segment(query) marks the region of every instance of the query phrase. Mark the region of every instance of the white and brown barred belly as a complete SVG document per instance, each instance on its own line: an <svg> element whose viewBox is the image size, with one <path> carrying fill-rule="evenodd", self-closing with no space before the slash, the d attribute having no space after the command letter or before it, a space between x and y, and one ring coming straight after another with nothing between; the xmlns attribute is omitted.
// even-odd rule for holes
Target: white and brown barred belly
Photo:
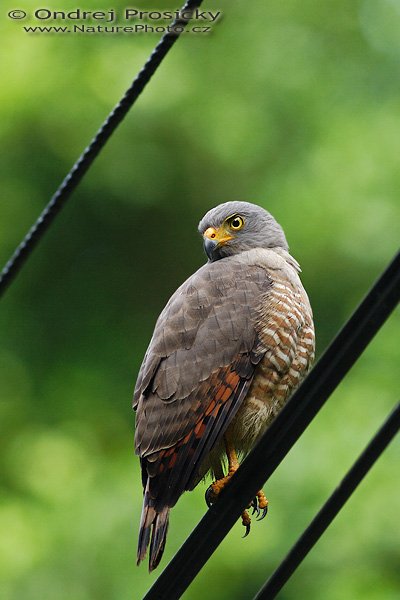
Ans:
<svg viewBox="0 0 400 600"><path fill-rule="evenodd" d="M290 278L279 276L287 274L279 271L271 272L272 287L260 312L260 339L267 351L257 370L248 394L228 430L230 436L238 453L245 454L251 449L286 402L291 394L304 378L310 368L314 358L315 338L311 307L306 293L297 274L292 267L288 267L291 271Z"/></svg>
<svg viewBox="0 0 400 600"><path fill-rule="evenodd" d="M271 287L266 296L260 302L256 326L261 344L266 351L262 360L257 366L255 376L245 399L226 431L238 454L243 458L252 448L287 401L292 393L300 384L312 365L315 349L315 338L312 311L309 301L298 274L300 270L298 263L287 252L275 250L253 250L251 264L256 264L266 270L266 276L271 282ZM199 471L200 480L210 469L215 479L224 477L227 460L223 437L217 443L202 465Z"/></svg>

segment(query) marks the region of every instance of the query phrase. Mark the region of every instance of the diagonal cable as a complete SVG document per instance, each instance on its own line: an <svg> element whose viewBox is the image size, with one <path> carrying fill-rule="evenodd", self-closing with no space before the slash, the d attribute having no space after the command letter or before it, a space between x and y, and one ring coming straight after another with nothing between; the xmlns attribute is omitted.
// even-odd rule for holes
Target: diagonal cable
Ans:
<svg viewBox="0 0 400 600"><path fill-rule="evenodd" d="M342 380L399 302L400 296L400 251L366 296L360 305L327 349L318 362L251 452L222 493L220 499L209 510L175 555L145 596L143 600L178 600L216 549L261 487L271 475Z"/></svg>
<svg viewBox="0 0 400 600"><path fill-rule="evenodd" d="M177 18L170 27L170 31L163 36L123 97L106 119L90 143L75 163L39 217L18 246L0 274L0 297L4 293L49 227L61 209L80 182L113 133L129 111L161 63L184 29L187 23L191 18L191 13L202 4L203 0L188 0L179 13L185 13L185 18Z"/></svg>
<svg viewBox="0 0 400 600"><path fill-rule="evenodd" d="M400 429L400 404L398 404L343 479L313 520L263 587L254 598L254 600L273 600L312 548L317 542L362 480L378 459Z"/></svg>

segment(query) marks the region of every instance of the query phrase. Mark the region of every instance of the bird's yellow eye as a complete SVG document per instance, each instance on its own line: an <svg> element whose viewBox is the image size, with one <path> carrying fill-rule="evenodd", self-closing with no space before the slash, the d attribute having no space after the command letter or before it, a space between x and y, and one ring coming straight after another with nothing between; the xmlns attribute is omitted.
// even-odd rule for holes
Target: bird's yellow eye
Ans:
<svg viewBox="0 0 400 600"><path fill-rule="evenodd" d="M238 216L234 216L229 222L229 226L231 229L236 231L241 229L244 225L244 221L242 217Z"/></svg>

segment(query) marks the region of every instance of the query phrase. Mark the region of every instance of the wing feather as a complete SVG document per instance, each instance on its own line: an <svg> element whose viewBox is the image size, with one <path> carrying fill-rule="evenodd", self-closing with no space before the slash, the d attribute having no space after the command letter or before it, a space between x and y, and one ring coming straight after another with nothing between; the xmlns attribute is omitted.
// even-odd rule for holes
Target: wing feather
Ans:
<svg viewBox="0 0 400 600"><path fill-rule="evenodd" d="M182 492L196 485L201 464L223 433L244 399L254 375L255 368L265 352L257 333L258 312L271 287L271 281L265 269L260 266L247 266L235 256L202 266L173 295L157 321L154 333L140 370L134 396L134 406L137 410L135 445L141 459L146 490L157 512L168 506L173 506Z"/></svg>

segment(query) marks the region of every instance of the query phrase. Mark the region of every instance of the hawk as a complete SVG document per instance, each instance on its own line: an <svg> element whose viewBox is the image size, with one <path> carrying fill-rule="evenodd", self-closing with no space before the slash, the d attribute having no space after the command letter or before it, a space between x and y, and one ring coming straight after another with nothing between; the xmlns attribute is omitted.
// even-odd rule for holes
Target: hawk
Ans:
<svg viewBox="0 0 400 600"><path fill-rule="evenodd" d="M210 471L215 480L206 493L208 504L213 502L239 466L239 460L249 452L309 370L314 357L314 330L311 306L299 277L300 265L290 254L284 232L271 214L257 205L239 201L224 203L209 211L200 222L198 227L209 260L176 290L159 316L136 382L133 407L137 411L135 441L136 452L140 457L144 495L139 534L137 562L143 561L150 543L149 570L156 568L163 554L170 510L185 490L192 490ZM268 503L261 490L252 504L254 510L265 516ZM250 528L250 516L246 510L241 516L247 534Z"/></svg>

